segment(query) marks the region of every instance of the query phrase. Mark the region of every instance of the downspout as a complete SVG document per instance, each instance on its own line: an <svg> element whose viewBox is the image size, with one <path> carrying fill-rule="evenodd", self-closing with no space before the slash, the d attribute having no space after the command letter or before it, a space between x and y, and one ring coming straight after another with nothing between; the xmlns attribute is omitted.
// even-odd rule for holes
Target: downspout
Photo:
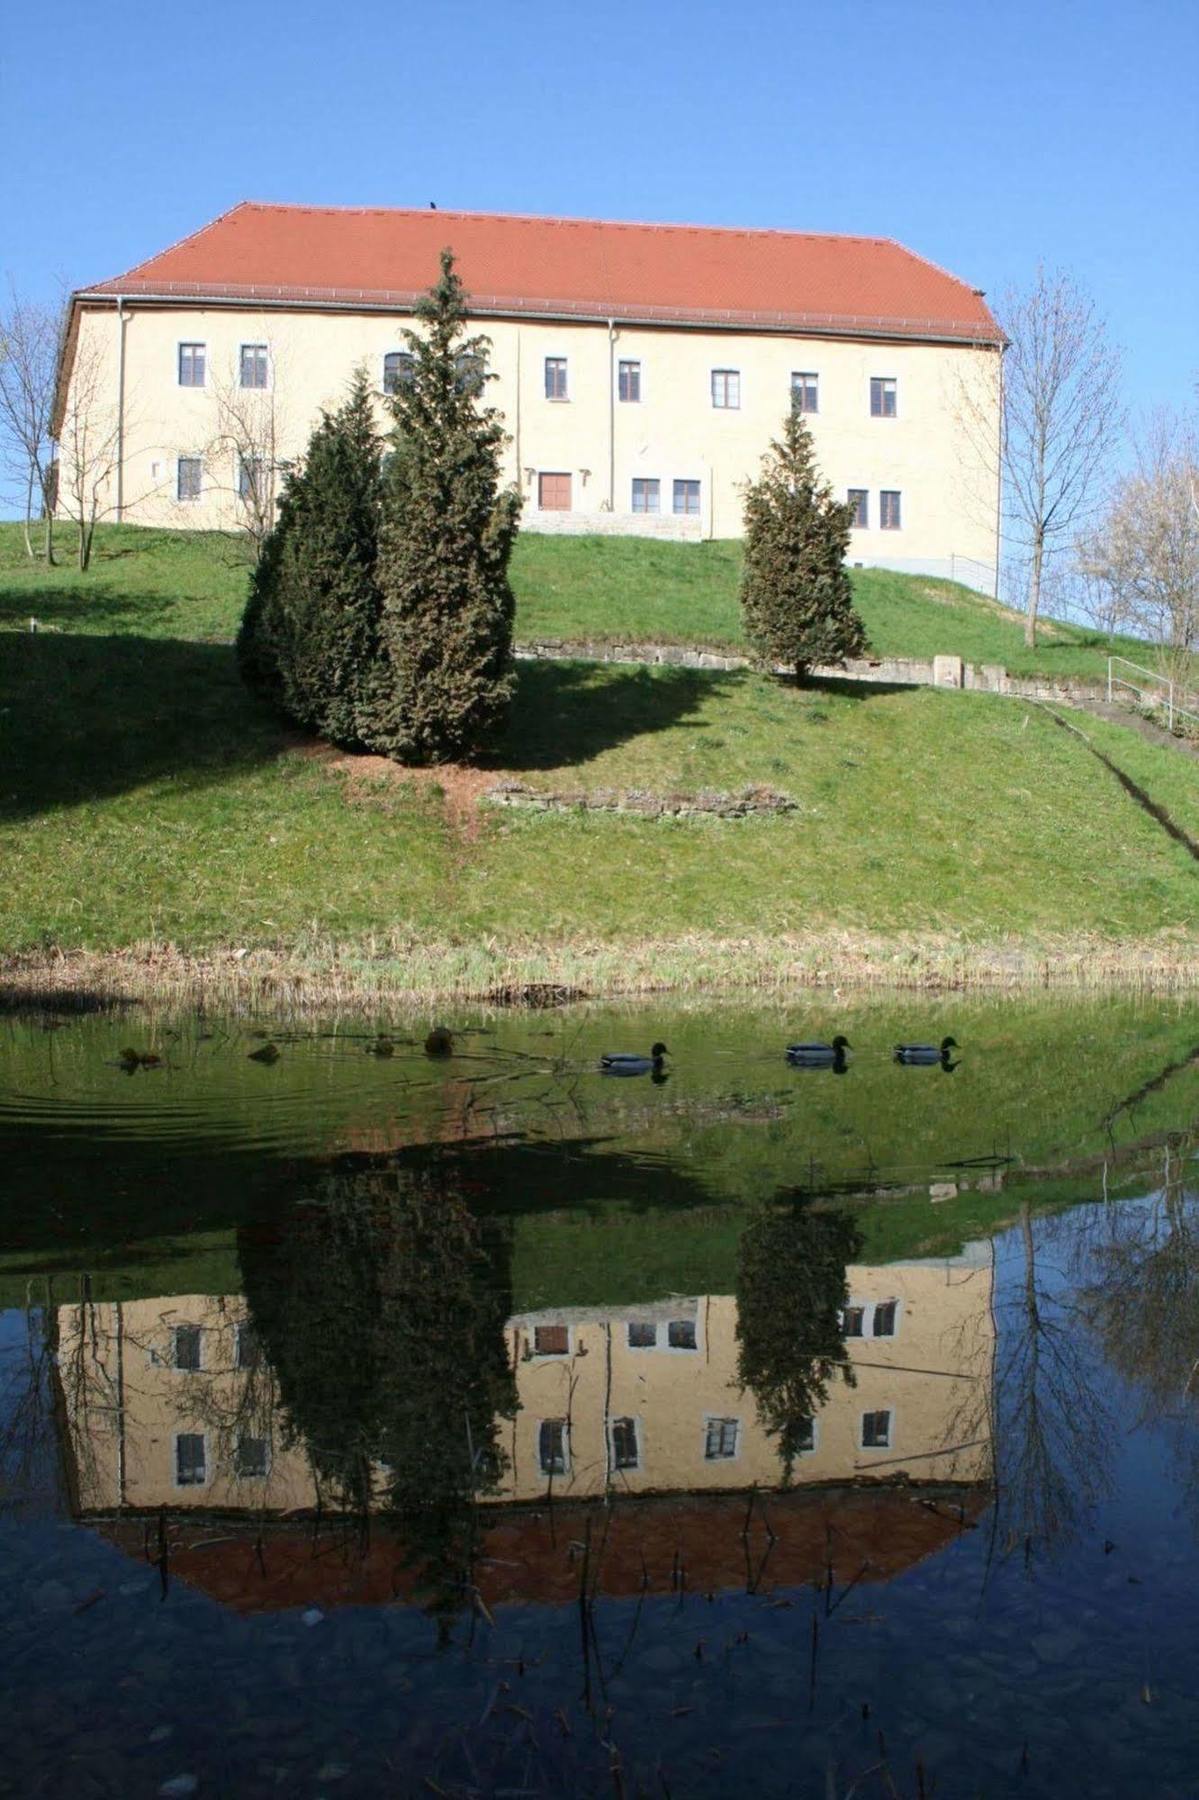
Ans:
<svg viewBox="0 0 1199 1800"><path fill-rule="evenodd" d="M609 377L609 472L608 505L610 515L615 512L615 445L614 441L615 417L615 387L614 372L615 326L613 318L608 319Z"/></svg>
<svg viewBox="0 0 1199 1800"><path fill-rule="evenodd" d="M1000 596L1000 576L1002 525L1002 502L1004 443L1004 358L1007 344L1001 344L998 351L999 357L997 444L996 540L995 545L995 571L994 597L997 602Z"/></svg>
<svg viewBox="0 0 1199 1800"><path fill-rule="evenodd" d="M517 493L523 495L524 484L523 467L521 457L521 338L519 324L515 328L515 398L514 421L514 445L516 470L515 475Z"/></svg>
<svg viewBox="0 0 1199 1800"><path fill-rule="evenodd" d="M116 470L116 522L123 521L124 503L125 398L126 330L126 315L124 309L124 296L120 294L117 298L117 312L119 333L118 342L118 372Z"/></svg>

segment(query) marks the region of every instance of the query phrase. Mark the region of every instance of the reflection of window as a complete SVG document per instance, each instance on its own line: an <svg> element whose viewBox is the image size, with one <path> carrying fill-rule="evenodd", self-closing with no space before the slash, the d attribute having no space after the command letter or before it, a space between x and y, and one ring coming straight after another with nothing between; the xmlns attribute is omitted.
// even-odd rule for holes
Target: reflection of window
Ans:
<svg viewBox="0 0 1199 1800"><path fill-rule="evenodd" d="M534 1353L539 1356L566 1355L569 1351L569 1328L565 1325L554 1324L535 1326L534 1331Z"/></svg>
<svg viewBox="0 0 1199 1800"><path fill-rule="evenodd" d="M739 1432L739 1420L729 1418L712 1418L707 1421L705 1441L705 1459L710 1460L730 1459L736 1456Z"/></svg>
<svg viewBox="0 0 1199 1800"><path fill-rule="evenodd" d="M268 353L266 344L242 344L240 352L240 386L244 389L266 389L268 385Z"/></svg>
<svg viewBox="0 0 1199 1800"><path fill-rule="evenodd" d="M257 1333L253 1324L249 1321L244 1321L237 1324L236 1337L236 1365L238 1369L247 1370L257 1369L261 1362L261 1349Z"/></svg>
<svg viewBox="0 0 1199 1800"><path fill-rule="evenodd" d="M193 1372L201 1369L201 1328L193 1325L178 1325L173 1330L173 1359L175 1369Z"/></svg>
<svg viewBox="0 0 1199 1800"><path fill-rule="evenodd" d="M268 1472L268 1442L265 1438L242 1436L237 1441L235 1452L235 1473L238 1479L264 1478Z"/></svg>
<svg viewBox="0 0 1199 1800"><path fill-rule="evenodd" d="M567 1429L565 1419L542 1421L539 1428L539 1459L542 1472L548 1474L562 1474L567 1471L568 1463Z"/></svg>
<svg viewBox="0 0 1199 1800"><path fill-rule="evenodd" d="M180 1486L201 1485L206 1481L206 1450L204 1434L184 1433L175 1436L176 1485Z"/></svg>
<svg viewBox="0 0 1199 1800"><path fill-rule="evenodd" d="M395 394L401 386L412 382L415 376L416 358L411 352L386 352L383 361L383 391L388 394Z"/></svg>
<svg viewBox="0 0 1199 1800"><path fill-rule="evenodd" d="M890 1448L891 1438L891 1411L886 1409L863 1413L862 1418L862 1448Z"/></svg>
<svg viewBox="0 0 1199 1800"><path fill-rule="evenodd" d="M841 1315L842 1323L842 1335L847 1338L854 1337L859 1337L863 1335L864 1314L865 1308L860 1305L849 1305L844 1308Z"/></svg>
<svg viewBox="0 0 1199 1800"><path fill-rule="evenodd" d="M797 1421L796 1447L801 1453L814 1451L815 1446L815 1422L813 1418L809 1417Z"/></svg>
<svg viewBox="0 0 1199 1800"><path fill-rule="evenodd" d="M618 1418L612 1422L612 1438L613 1462L616 1470L638 1468L640 1461L636 1421L631 1418Z"/></svg>
<svg viewBox="0 0 1199 1800"><path fill-rule="evenodd" d="M630 1348L649 1348L656 1347L657 1339L657 1325L651 1321L641 1321L637 1322L629 1322L627 1329L628 1344Z"/></svg>
<svg viewBox="0 0 1199 1800"><path fill-rule="evenodd" d="M876 1304L873 1311L872 1333L873 1337L893 1337L896 1333L897 1301L891 1300Z"/></svg>
<svg viewBox="0 0 1199 1800"><path fill-rule="evenodd" d="M675 1320L668 1323L668 1344L672 1349L693 1350L697 1348L695 1320Z"/></svg>
<svg viewBox="0 0 1199 1800"><path fill-rule="evenodd" d="M634 514L643 513L658 513L660 509L660 481L656 478L632 478L632 510Z"/></svg>

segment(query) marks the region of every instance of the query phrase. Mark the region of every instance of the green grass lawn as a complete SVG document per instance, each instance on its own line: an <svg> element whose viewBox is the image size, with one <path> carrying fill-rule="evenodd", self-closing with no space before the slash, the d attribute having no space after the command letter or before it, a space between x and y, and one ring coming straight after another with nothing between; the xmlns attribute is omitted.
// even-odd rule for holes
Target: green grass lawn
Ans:
<svg viewBox="0 0 1199 1800"><path fill-rule="evenodd" d="M520 639L662 641L744 649L738 600L741 548L734 540L691 545L624 538L556 538L527 533L518 540L512 568ZM204 642L228 641L237 632L249 569L244 548L230 535L167 532L109 525L98 530L92 570L82 576L69 562L51 571L29 565L17 525L0 525L0 628L26 626L31 615L45 626L73 632L123 633ZM854 570L855 595L875 654L882 656L962 655L967 661L1001 663L1013 672L1103 678L1112 648L1145 661L1145 646L1049 621L1036 651L1024 648L1022 619L958 584L876 570Z"/></svg>

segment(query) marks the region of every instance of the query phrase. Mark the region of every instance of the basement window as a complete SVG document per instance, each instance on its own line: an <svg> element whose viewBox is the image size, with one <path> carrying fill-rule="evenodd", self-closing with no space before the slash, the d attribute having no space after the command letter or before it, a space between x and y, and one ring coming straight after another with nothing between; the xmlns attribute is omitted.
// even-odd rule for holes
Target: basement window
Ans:
<svg viewBox="0 0 1199 1800"><path fill-rule="evenodd" d="M668 1322L667 1338L669 1347L678 1350L694 1351L697 1347L696 1325L694 1320L677 1320Z"/></svg>
<svg viewBox="0 0 1199 1800"><path fill-rule="evenodd" d="M569 1327L564 1324L537 1325L534 1329L534 1355L539 1356L564 1356L569 1354Z"/></svg>
<svg viewBox="0 0 1199 1800"><path fill-rule="evenodd" d="M652 1321L630 1321L627 1327L627 1336L628 1346L633 1349L654 1348L657 1343L657 1324Z"/></svg>

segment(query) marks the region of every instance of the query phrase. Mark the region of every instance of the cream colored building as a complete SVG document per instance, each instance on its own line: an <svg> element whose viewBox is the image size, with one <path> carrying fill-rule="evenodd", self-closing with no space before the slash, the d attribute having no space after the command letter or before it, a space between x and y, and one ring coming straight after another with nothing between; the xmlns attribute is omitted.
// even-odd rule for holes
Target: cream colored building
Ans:
<svg viewBox="0 0 1199 1800"><path fill-rule="evenodd" d="M654 534L684 540L740 535L744 487L795 397L811 424L822 469L835 491L859 506L850 560L994 585L998 508L997 441L1003 339L980 293L891 240L428 212L242 205L132 272L74 295L56 406L61 492L94 488L101 516L176 528L228 528L269 507L322 409L336 406L360 363L380 393L402 377L413 304L436 277L440 249L452 248L468 292L472 327L489 338L487 399L503 412L509 437L505 473L523 494L525 530Z"/></svg>
<svg viewBox="0 0 1199 1800"><path fill-rule="evenodd" d="M779 1486L782 1464L752 1398L737 1382L736 1302L731 1296L710 1295L617 1309L567 1309L513 1318L505 1329L520 1408L500 1429L508 1466L498 1502L591 1497L615 1488L627 1494L710 1493ZM287 1449L273 1373L258 1355L241 1297L180 1296L60 1309L58 1363L76 1506L85 1513L170 1507L285 1512L314 1507L318 1493L304 1449ZM982 1483L991 1476L990 1397L994 1340L990 1247L981 1244L952 1259L850 1268L846 1344L857 1384L834 1379L792 1476L797 1484L906 1474L916 1481Z"/></svg>

